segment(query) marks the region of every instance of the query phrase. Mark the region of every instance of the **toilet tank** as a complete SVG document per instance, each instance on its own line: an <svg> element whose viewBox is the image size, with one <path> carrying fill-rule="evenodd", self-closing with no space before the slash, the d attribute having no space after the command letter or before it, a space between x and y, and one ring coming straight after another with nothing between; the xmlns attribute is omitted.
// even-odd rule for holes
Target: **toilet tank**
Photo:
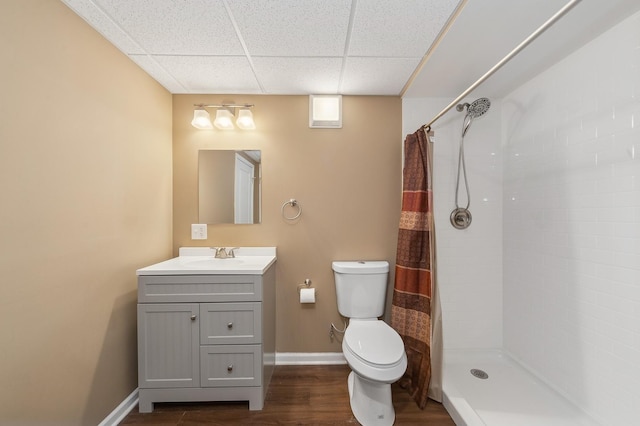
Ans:
<svg viewBox="0 0 640 426"><path fill-rule="evenodd" d="M385 261L337 261L332 263L332 268L334 272L338 310L342 316L356 319L381 317L384 313L389 267L389 263Z"/></svg>

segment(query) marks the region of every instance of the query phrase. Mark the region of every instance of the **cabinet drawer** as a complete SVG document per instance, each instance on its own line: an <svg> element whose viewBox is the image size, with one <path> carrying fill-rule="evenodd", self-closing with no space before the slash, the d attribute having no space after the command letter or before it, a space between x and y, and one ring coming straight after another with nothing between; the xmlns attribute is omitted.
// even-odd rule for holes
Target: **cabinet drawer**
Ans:
<svg viewBox="0 0 640 426"><path fill-rule="evenodd" d="M200 351L201 359L201 387L257 386L262 385L262 354L260 345L222 345L220 346L202 346Z"/></svg>
<svg viewBox="0 0 640 426"><path fill-rule="evenodd" d="M242 302L240 303L204 303L200 305L200 340L201 344L241 344L260 343L262 338L261 334L261 302Z"/></svg>
<svg viewBox="0 0 640 426"><path fill-rule="evenodd" d="M138 303L194 302L223 302L258 301L262 300L262 277L253 275L158 275L138 276Z"/></svg>

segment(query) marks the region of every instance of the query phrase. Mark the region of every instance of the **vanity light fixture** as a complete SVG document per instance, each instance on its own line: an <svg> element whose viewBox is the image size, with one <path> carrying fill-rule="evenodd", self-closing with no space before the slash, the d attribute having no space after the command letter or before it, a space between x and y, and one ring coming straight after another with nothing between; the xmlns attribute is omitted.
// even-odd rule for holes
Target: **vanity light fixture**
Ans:
<svg viewBox="0 0 640 426"><path fill-rule="evenodd" d="M200 129L214 129L211 121L209 112L203 108L199 107L194 110L194 115L193 119L191 123L195 128Z"/></svg>
<svg viewBox="0 0 640 426"><path fill-rule="evenodd" d="M243 108L238 111L238 117L236 123L240 129L246 130L250 130L255 129L255 125L252 113L249 108Z"/></svg>
<svg viewBox="0 0 640 426"><path fill-rule="evenodd" d="M342 95L309 95L309 128L342 128Z"/></svg>
<svg viewBox="0 0 640 426"><path fill-rule="evenodd" d="M225 108L216 110L216 117L213 124L217 128L223 130L230 130L234 129L233 120L233 113L228 109Z"/></svg>
<svg viewBox="0 0 640 426"><path fill-rule="evenodd" d="M226 130L234 129L233 118L236 116L235 111L238 110L238 114L236 123L240 129L246 130L255 129L252 112L249 110L255 105L251 104L221 104L217 105L201 104L194 104L194 116L191 124L198 129L213 129L214 126L219 129ZM212 122L207 108L217 108L215 121Z"/></svg>

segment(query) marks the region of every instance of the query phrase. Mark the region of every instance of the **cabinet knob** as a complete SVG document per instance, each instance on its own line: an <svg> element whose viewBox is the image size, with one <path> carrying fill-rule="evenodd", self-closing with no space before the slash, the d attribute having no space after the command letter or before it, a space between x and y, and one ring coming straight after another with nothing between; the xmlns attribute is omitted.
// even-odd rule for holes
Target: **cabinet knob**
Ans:
<svg viewBox="0 0 640 426"><path fill-rule="evenodd" d="M227 366L227 370L228 372L232 372L233 370L233 364Z"/></svg>
<svg viewBox="0 0 640 426"><path fill-rule="evenodd" d="M233 327L233 322L229 322L227 325L227 327L228 329L232 329Z"/></svg>
<svg viewBox="0 0 640 426"><path fill-rule="evenodd" d="M193 315L190 317L191 321L195 321L197 317L197 315Z"/></svg>

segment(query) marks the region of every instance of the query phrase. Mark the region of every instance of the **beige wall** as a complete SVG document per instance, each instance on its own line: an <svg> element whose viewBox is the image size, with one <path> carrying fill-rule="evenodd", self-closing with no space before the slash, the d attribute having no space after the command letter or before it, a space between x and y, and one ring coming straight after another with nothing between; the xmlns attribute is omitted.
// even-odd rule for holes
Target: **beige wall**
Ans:
<svg viewBox="0 0 640 426"><path fill-rule="evenodd" d="M136 268L171 256L171 190L171 95L57 0L1 0L0 5L0 76L3 84L0 105L0 425L96 425L137 387L136 342Z"/></svg>
<svg viewBox="0 0 640 426"><path fill-rule="evenodd" d="M173 95L174 235L174 255L180 246L277 246L277 352L341 352L340 342L331 342L328 334L330 322L342 325L336 306L331 260L385 259L394 264L401 192L401 99L397 97L343 97L344 127L340 129L308 129L308 96ZM197 159L199 149L261 149L263 159L263 219L261 225L209 225L207 241L190 240L190 224L198 223L197 194ZM257 129L253 131L197 130L190 125L194 103L220 103L224 101L255 103L254 113ZM309 277L319 292L316 305L299 305L296 287ZM291 224L281 218L281 204L295 197L303 208L301 219Z"/></svg>

